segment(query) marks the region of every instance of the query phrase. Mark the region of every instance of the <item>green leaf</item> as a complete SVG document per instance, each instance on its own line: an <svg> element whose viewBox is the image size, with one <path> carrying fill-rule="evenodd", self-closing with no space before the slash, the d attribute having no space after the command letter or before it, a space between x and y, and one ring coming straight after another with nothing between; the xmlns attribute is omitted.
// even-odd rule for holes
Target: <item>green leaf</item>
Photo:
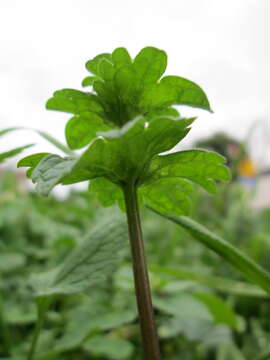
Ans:
<svg viewBox="0 0 270 360"><path fill-rule="evenodd" d="M98 68L99 74L99 75L103 80L108 81L112 80L114 76L115 70L113 63L109 60L105 58L104 58L100 60Z"/></svg>
<svg viewBox="0 0 270 360"><path fill-rule="evenodd" d="M187 105L192 107L199 108L206 110L211 111L210 105L206 95L202 89L198 85L191 81L181 77L177 76L167 76L162 78L160 83L167 86L174 88L178 93L177 97L174 100L173 104L178 105Z"/></svg>
<svg viewBox="0 0 270 360"><path fill-rule="evenodd" d="M148 111L152 109L153 108L164 106L168 106L174 104L177 97L177 91L174 87L161 83L157 83L159 84L154 84L145 88L140 97L140 107L141 107L143 111Z"/></svg>
<svg viewBox="0 0 270 360"><path fill-rule="evenodd" d="M94 112L98 114L103 114L103 108L95 95L76 90L72 89L65 89L59 90L54 92L53 97L48 100L46 104L46 108L50 110L54 110L61 111L74 114L80 114L83 112Z"/></svg>
<svg viewBox="0 0 270 360"><path fill-rule="evenodd" d="M5 313L5 321L9 324L13 326L23 326L35 323L36 319L36 309L34 304L32 303L28 303L27 306L24 302L20 303L7 302L5 305L4 309Z"/></svg>
<svg viewBox="0 0 270 360"><path fill-rule="evenodd" d="M193 238L212 250L227 262L234 266L238 270L250 281L259 286L268 293L270 293L270 274L258 264L235 247L207 229L204 226L185 216L178 217L170 215L163 214L152 208L150 209L163 217L181 226L189 232Z"/></svg>
<svg viewBox="0 0 270 360"><path fill-rule="evenodd" d="M218 324L219 325L214 324L212 321L200 319L193 317L189 318L185 317L174 317L166 321L159 329L159 333L161 338L167 338L174 337L181 334L190 341L195 342L195 341L202 345L209 347L212 346L217 346L221 344L225 344L231 342L231 331L227 326Z"/></svg>
<svg viewBox="0 0 270 360"><path fill-rule="evenodd" d="M116 104L117 104L117 98L115 94L115 90L113 81L108 81L98 80L94 82L93 86L93 90L96 92L98 97L102 103L104 107L104 110L107 116L110 110L113 113L118 111Z"/></svg>
<svg viewBox="0 0 270 360"><path fill-rule="evenodd" d="M101 54L86 63L86 67L94 76L87 77L83 82L83 86L93 85L93 90L98 95L85 93L77 90L69 89L65 89L55 92L53 97L47 103L47 108L61 111L70 112L76 115L80 115L84 112L94 112L102 116L106 123L111 123L121 126L129 122L142 113L149 112L156 108L161 108L173 105L179 103L179 81L181 81L181 94L185 89L183 98L188 98L190 103L190 93L196 101L202 101L202 94L205 95L201 89L195 84L184 79L175 77L166 77L164 82L157 83L166 68L167 60L167 56L164 51L153 47L146 47L139 52L133 63L128 51L124 48L118 48L114 50L112 54L106 53Z"/></svg>
<svg viewBox="0 0 270 360"><path fill-rule="evenodd" d="M186 180L178 178L169 178L167 179L161 179L154 182L147 186L142 187L140 191L146 203L159 211L164 213L181 215L189 213L191 206L191 202L190 197L193 193L194 189L191 183Z"/></svg>
<svg viewBox="0 0 270 360"><path fill-rule="evenodd" d="M135 58L133 64L135 70L138 78L140 82L143 86L149 84L157 82L164 72L165 72L167 64L167 56L165 52L156 48L152 47L144 47L138 54Z"/></svg>
<svg viewBox="0 0 270 360"><path fill-rule="evenodd" d="M117 328L123 325L131 323L135 321L137 317L137 312L135 306L128 309L112 309L107 307L107 311L104 312L99 314L95 317L93 315L92 324L92 329L98 329L102 331L107 331L112 329Z"/></svg>
<svg viewBox="0 0 270 360"><path fill-rule="evenodd" d="M148 173L145 174L144 185L140 190L146 203L161 212L169 214L184 215L189 213L191 206L191 197L193 193L193 186L190 181L203 187L210 192L214 192L217 188L213 180L229 180L230 176L229 169L222 164L226 160L221 156L215 153L198 150L191 150L156 156L152 161Z"/></svg>
<svg viewBox="0 0 270 360"><path fill-rule="evenodd" d="M164 312L168 314L189 319L194 318L208 321L212 321L213 317L207 306L192 295L182 292L179 294L168 296L154 296L153 300L155 308Z"/></svg>
<svg viewBox="0 0 270 360"><path fill-rule="evenodd" d="M232 342L230 342L226 344L222 344L218 349L218 356L217 360L247 360L246 357L244 357L242 350L238 349L236 345ZM268 356L267 358L257 358L253 360L268 360Z"/></svg>
<svg viewBox="0 0 270 360"><path fill-rule="evenodd" d="M216 186L213 180L221 180L226 181L230 180L230 172L228 168L223 165L226 159L217 153L201 150L188 150L165 155L157 156L152 162L149 171L148 183L163 178L179 177L190 180L195 183L201 186L211 193L215 192Z"/></svg>
<svg viewBox="0 0 270 360"><path fill-rule="evenodd" d="M145 169L149 164L154 155L168 150L175 145L182 138L186 135L189 130L188 127L194 119L173 119L165 116L153 119L148 123L147 118L140 117L127 124L119 130L115 130L105 133L101 133L104 138L97 139L82 155L75 165L72 171L71 178L77 172L84 171L89 180L96 177L105 177L115 183L120 184L129 182L132 179L139 179L144 173ZM149 124L146 128L145 123Z"/></svg>
<svg viewBox="0 0 270 360"><path fill-rule="evenodd" d="M98 138L85 150L78 160L74 162L73 166L70 169L70 173L65 177L58 183L69 184L75 183L81 181L94 179L100 177L112 178L117 182L118 177L116 177L113 171L113 167L115 164L117 155L114 153L110 153L110 149L106 142L103 138Z"/></svg>
<svg viewBox="0 0 270 360"><path fill-rule="evenodd" d="M43 152L44 153L37 153L32 155L26 156L28 157L23 158L17 163L17 167L35 167L41 160L42 159L51 154L47 153Z"/></svg>
<svg viewBox="0 0 270 360"><path fill-rule="evenodd" d="M120 68L116 71L114 78L114 83L116 91L121 100L128 103L135 103L138 95L138 85L135 71L131 65L127 65Z"/></svg>
<svg viewBox="0 0 270 360"><path fill-rule="evenodd" d="M110 129L103 123L103 119L98 115L92 112L87 112L80 115L76 115L70 119L66 126L65 132L66 138L68 144L71 149L79 149L89 144L92 139L96 137L97 130L98 131L104 130L105 131Z"/></svg>
<svg viewBox="0 0 270 360"><path fill-rule="evenodd" d="M0 153L0 163L7 159L15 156L21 153L22 152L26 149L33 146L35 144L30 144L15 148L6 152Z"/></svg>
<svg viewBox="0 0 270 360"><path fill-rule="evenodd" d="M101 77L100 70L100 68L99 67L101 62L105 59L109 61L111 61L111 54L107 53L103 53L101 54L96 56L94 59L87 61L86 65L85 65L87 70L92 73L92 74L97 75Z"/></svg>
<svg viewBox="0 0 270 360"><path fill-rule="evenodd" d="M46 297L58 294L70 294L80 292L85 290L92 286L104 281L111 273L113 269L119 260L121 255L121 250L127 243L127 232L124 215L117 213L113 214L107 211L102 214L99 221L89 234L85 238L83 243L75 248L59 267L49 272L32 277L32 284L35 290L36 297Z"/></svg>
<svg viewBox="0 0 270 360"><path fill-rule="evenodd" d="M132 309L124 309L120 308L114 309L108 304L103 304L100 300L101 293L98 298L99 303L98 305L91 301L88 303L83 304L73 311L67 319L67 325L62 337L57 340L53 349L38 357L38 359L45 359L70 350L75 349L83 344L89 337L97 332L106 332L120 326L134 322L136 318L136 311L134 306ZM85 321L85 319L91 319L91 321Z"/></svg>
<svg viewBox="0 0 270 360"><path fill-rule="evenodd" d="M69 174L74 165L76 161L74 158L62 158L57 155L50 154L42 158L40 162L35 166L31 176L34 183L37 183L36 188L37 192L43 196L47 196L54 187L56 185L61 182L64 177Z"/></svg>
<svg viewBox="0 0 270 360"><path fill-rule="evenodd" d="M125 340L111 336L105 335L97 335L92 337L84 343L83 348L85 351L95 356L104 356L110 359L121 360L125 360L131 356L134 350L134 348L132 344L126 340Z"/></svg>
<svg viewBox="0 0 270 360"><path fill-rule="evenodd" d="M47 153L35 153L37 154L33 154L21 159L17 164L17 167L30 167L26 172L26 176L31 179L33 171L40 161L45 157L51 154Z"/></svg>
<svg viewBox="0 0 270 360"><path fill-rule="evenodd" d="M107 207L113 205L117 203L121 209L124 209L124 198L123 193L121 188L115 184L104 178L98 178L91 180L89 189L95 193L99 202L105 207Z"/></svg>
<svg viewBox="0 0 270 360"><path fill-rule="evenodd" d="M194 296L207 306L210 312L214 318L216 323L221 323L233 328L237 328L238 322L236 315L230 306L226 303L220 298L212 294L206 293L196 293L198 294L194 294Z"/></svg>
<svg viewBox="0 0 270 360"><path fill-rule="evenodd" d="M187 134L190 125L193 119L172 118L164 116L150 118L144 117L140 117L129 123L119 130L115 130L108 132L100 133L104 137L97 138L78 159L71 157L61 158L60 156L51 154L43 158L35 167L32 173L32 179L37 185L36 189L42 195L47 195L58 183L69 184L94 179L99 177L103 177L119 185L126 183L133 179L139 182L143 180L143 176L146 167L148 167L153 157L157 154L168 150Z"/></svg>
<svg viewBox="0 0 270 360"><path fill-rule="evenodd" d="M132 60L126 48L121 47L115 49L112 54L112 60L116 68L120 68L123 66L130 65L132 64Z"/></svg>
<svg viewBox="0 0 270 360"><path fill-rule="evenodd" d="M82 86L84 87L91 86L93 85L94 81L99 80L99 78L95 76L89 76L85 78L84 78L82 82Z"/></svg>
<svg viewBox="0 0 270 360"><path fill-rule="evenodd" d="M269 294L260 288L255 285L218 276L204 275L199 274L201 273L193 273L188 270L180 268L170 268L162 266L150 266L150 270L157 274L164 275L169 275L175 278L190 280L214 288L222 293L231 294L238 296L257 297L268 298Z"/></svg>
<svg viewBox="0 0 270 360"><path fill-rule="evenodd" d="M179 111L178 113L177 109L170 107L161 107L163 108L159 108L151 109L148 113L147 111L147 116L150 120L148 121L151 121L151 119L155 119L157 117L161 118L161 117L165 116L176 120L180 118L181 117ZM195 117L194 120L196 119Z"/></svg>
<svg viewBox="0 0 270 360"><path fill-rule="evenodd" d="M26 263L26 259L25 255L19 253L11 252L13 253L7 252L9 253L4 252L0 254L0 273L7 273L18 270L19 269L24 267Z"/></svg>

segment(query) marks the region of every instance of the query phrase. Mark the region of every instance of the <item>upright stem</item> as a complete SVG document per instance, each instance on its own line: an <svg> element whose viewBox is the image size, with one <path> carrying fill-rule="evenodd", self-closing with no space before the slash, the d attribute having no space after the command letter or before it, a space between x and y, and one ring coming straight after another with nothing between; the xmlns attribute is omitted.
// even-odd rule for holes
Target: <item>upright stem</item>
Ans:
<svg viewBox="0 0 270 360"><path fill-rule="evenodd" d="M35 355L39 337L45 321L45 316L48 304L49 304L49 300L45 298L43 298L37 300L37 310L38 316L35 328L31 345L27 358L27 360L33 360Z"/></svg>
<svg viewBox="0 0 270 360"><path fill-rule="evenodd" d="M137 188L133 185L124 187L124 192L128 223L130 244L131 246L135 287L140 324L145 360L160 360L160 353L157 333L154 316L149 281L144 246L143 237L140 220L137 195Z"/></svg>
<svg viewBox="0 0 270 360"><path fill-rule="evenodd" d="M5 318L3 314L4 313L3 308L3 302L0 296L0 332L2 336L3 340L3 347L6 354L6 355L10 354L12 346L11 338L11 334L10 333L9 328L5 320Z"/></svg>

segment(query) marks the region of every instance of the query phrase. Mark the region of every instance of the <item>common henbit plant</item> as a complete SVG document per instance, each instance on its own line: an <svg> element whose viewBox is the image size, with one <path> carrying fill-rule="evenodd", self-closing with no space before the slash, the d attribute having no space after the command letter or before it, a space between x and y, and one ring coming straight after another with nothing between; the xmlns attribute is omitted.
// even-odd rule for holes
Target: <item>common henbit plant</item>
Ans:
<svg viewBox="0 0 270 360"><path fill-rule="evenodd" d="M58 184L66 185L90 180L90 191L95 192L101 203L106 207L118 202L121 209L126 211L133 264L135 286L145 360L160 360L159 346L153 312L139 211L139 206L146 204L162 214L182 216L188 214L191 206L191 197L195 184L202 187L212 194L215 190L215 180L230 180L229 170L224 166L225 159L216 153L196 149L163 154L172 149L187 135L195 118L183 118L173 105L185 105L211 111L207 97L200 87L187 79L176 76L161 77L165 71L167 63L166 52L152 47L146 47L132 60L126 48L117 48L111 54L107 53L101 54L86 63L86 68L92 75L85 78L81 85L92 87L92 92L87 92L71 89L63 89L55 92L46 105L47 109L66 112L73 114L66 126L65 133L70 156L62 157L56 154L39 153L28 156L19 161L18 167L29 167L27 174L36 185L37 192L46 196ZM241 255L228 245L218 242L216 249L211 240L203 242L218 252L236 266ZM245 263L240 269L247 275L263 272L251 263ZM48 286L59 288L61 282L61 271ZM190 222L184 221L184 226L192 228L195 235L203 233L202 229L195 229ZM268 290L268 274L263 274L261 284ZM79 155L69 151L87 148ZM71 268L64 266L64 275L72 272ZM227 252L238 255L238 258L226 256ZM29 358L33 356L35 344L33 344ZM47 295L48 290L40 294Z"/></svg>

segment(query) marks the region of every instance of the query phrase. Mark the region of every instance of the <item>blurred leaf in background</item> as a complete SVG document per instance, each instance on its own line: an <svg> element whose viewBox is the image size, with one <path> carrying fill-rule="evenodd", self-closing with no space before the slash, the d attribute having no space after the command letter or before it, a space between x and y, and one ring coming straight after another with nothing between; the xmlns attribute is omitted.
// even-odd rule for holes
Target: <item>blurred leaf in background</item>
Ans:
<svg viewBox="0 0 270 360"><path fill-rule="evenodd" d="M145 209L143 226L146 234L146 244L151 264L151 281L163 356L169 360L177 360L180 352L188 360L249 360L265 354L270 337L270 311L268 295L255 286L246 283L214 254L205 249L201 244L194 242L186 232L179 227L166 221L162 221ZM41 273L56 267L77 246L83 246L81 240L88 232L97 217L99 206L88 192L73 192L62 201L52 196L42 200L34 194L25 193L19 185L20 178L6 171L1 177L0 186L0 246L1 250L0 285L1 290L0 313L0 352L2 358L11 360L26 353L32 336L36 314L32 299L32 289L25 283L31 273ZM56 358L61 360L82 359L88 356L98 359L116 359L116 349L120 349L118 359L141 360L136 311L133 295L132 271L130 267L129 252L123 249L123 259L102 285L97 286L94 291L90 289L84 294L57 299L47 314L45 328L38 347L38 359ZM192 216L220 235L225 236L233 244L246 252L269 270L268 256L270 244L270 210L255 211L251 209L249 196L235 183L227 188L220 187L217 197L209 198L200 192L192 194L196 201L192 211ZM186 313L192 315L187 321ZM85 322L85 318L93 320Z"/></svg>

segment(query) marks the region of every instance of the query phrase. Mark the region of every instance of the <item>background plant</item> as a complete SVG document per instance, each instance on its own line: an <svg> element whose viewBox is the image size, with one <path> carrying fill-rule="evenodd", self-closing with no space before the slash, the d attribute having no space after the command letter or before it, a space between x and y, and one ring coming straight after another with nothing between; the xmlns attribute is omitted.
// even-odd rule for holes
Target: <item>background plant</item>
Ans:
<svg viewBox="0 0 270 360"><path fill-rule="evenodd" d="M161 221L145 209L143 217L148 257L151 265L151 279L162 353L166 359L177 359L180 351L184 358L204 360L245 359L255 358L266 351L269 340L269 316L268 295L254 286L242 282L241 277L214 254L192 240L188 234L173 224L165 221ZM74 192L65 200L58 200L53 197L45 199L33 194L23 193L16 177L11 172L1 176L1 210L0 214L1 260L1 289L5 331L1 331L1 356L6 359L8 352L3 337L10 333L12 358L24 358L31 340L36 316L35 307L32 300L32 291L25 281L31 274L54 268L75 247L94 224L94 217L100 206L89 192ZM134 292L128 247L125 256L118 263L110 279L91 291L66 297L59 296L49 309L38 349L38 357L64 359L91 357L95 359L141 359L136 309L133 296ZM224 231L231 242L269 269L267 254L269 250L269 211L254 212L250 209L248 195L235 185L229 188L230 201L225 202L222 190L212 199L199 192L197 202L206 206L207 212L195 204L191 216L224 237ZM194 316L186 320L183 309L189 304L193 300ZM221 320L210 314L225 312L224 307L229 308L233 315L226 310L226 316ZM239 216L244 216L246 226L239 228ZM198 293L219 300L206 302ZM232 225L228 228L224 222L224 210ZM82 320L87 316L89 320L82 326ZM251 229L247 238L245 229ZM120 344L124 354L119 354ZM235 207L239 209L237 220ZM197 328L202 328L205 332L198 332Z"/></svg>

